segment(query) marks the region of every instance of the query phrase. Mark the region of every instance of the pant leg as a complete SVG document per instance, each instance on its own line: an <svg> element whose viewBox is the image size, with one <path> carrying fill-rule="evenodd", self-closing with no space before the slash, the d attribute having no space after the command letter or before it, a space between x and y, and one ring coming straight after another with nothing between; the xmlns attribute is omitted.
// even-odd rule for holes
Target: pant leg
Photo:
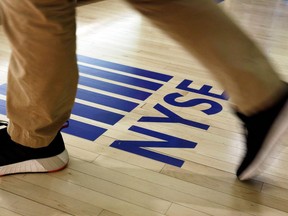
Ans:
<svg viewBox="0 0 288 216"><path fill-rule="evenodd" d="M213 73L223 86L230 96L232 101L236 105L238 110L246 114L251 114L265 108L274 102L279 94L284 90L284 84L280 81L278 76L267 59L259 49L231 20L217 5L213 0L126 0L133 6L147 17L161 29L174 38L185 48L194 55Z"/></svg>
<svg viewBox="0 0 288 216"><path fill-rule="evenodd" d="M2 15L2 23L5 31L11 43L12 53L8 75L7 96L7 114L10 121L8 127L8 131L13 141L31 147L43 147L48 145L52 141L63 124L69 117L74 101L77 87L78 77L78 73L76 57L75 14L75 0L0 0L0 7Z"/></svg>

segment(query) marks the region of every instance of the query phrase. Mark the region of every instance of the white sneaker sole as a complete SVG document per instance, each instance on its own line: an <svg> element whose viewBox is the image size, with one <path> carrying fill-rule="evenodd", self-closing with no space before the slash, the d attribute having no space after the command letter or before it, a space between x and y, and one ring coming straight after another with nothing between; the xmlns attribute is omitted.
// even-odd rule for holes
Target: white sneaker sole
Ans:
<svg viewBox="0 0 288 216"><path fill-rule="evenodd" d="M60 154L52 157L40 159L27 160L27 161L20 162L0 167L0 176L13 174L20 173L36 173L51 172L55 172L64 169L67 165L69 160L69 156L67 150L65 150Z"/></svg>
<svg viewBox="0 0 288 216"><path fill-rule="evenodd" d="M273 153L276 151L278 152L278 148L276 148L279 141L288 129L288 102L286 102L286 103L275 120L264 142L262 147L256 156L254 160L242 173L238 178L242 181L250 179L255 176L264 169L265 160Z"/></svg>

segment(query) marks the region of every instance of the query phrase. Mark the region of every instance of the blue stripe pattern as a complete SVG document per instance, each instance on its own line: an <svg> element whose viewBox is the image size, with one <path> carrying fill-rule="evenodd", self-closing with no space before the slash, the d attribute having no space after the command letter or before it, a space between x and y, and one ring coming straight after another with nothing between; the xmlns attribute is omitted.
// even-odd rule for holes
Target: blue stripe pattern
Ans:
<svg viewBox="0 0 288 216"><path fill-rule="evenodd" d="M102 105L106 106L120 110L128 112L132 111L132 110L138 106L138 104L127 100L121 99L115 97L109 96L102 94L85 90L80 88L78 88L76 97L79 99L91 102Z"/></svg>
<svg viewBox="0 0 288 216"><path fill-rule="evenodd" d="M69 122L69 128L66 128L62 130L65 134L66 133L79 137L93 141L103 134L103 133L107 130L102 128L84 123L74 120L70 119ZM0 114L5 115L6 115L6 101L0 99ZM6 86L5 84L0 86L0 93L2 94L6 92Z"/></svg>
<svg viewBox="0 0 288 216"><path fill-rule="evenodd" d="M107 68L119 71L117 72L122 72L129 73L134 75L138 75L143 77L150 78L156 80L167 82L172 79L172 76L159 73L141 69L123 65L106 61L92 58L80 55L77 56L79 62L81 62L106 68Z"/></svg>
<svg viewBox="0 0 288 216"><path fill-rule="evenodd" d="M106 71L94 68L83 66L79 65L78 68L79 68L79 72L91 75L102 78L108 79L114 81L120 82L126 84L133 85L133 86L145 88L151 90L157 90L163 85L161 84L141 79L123 75L109 72L110 71Z"/></svg>
<svg viewBox="0 0 288 216"><path fill-rule="evenodd" d="M69 127L62 130L65 133L72 135L89 140L93 141L95 140L103 134L106 130L106 129L81 122L70 119L69 122Z"/></svg>
<svg viewBox="0 0 288 216"><path fill-rule="evenodd" d="M76 115L97 121L111 125L113 125L115 124L123 118L124 116L119 114L93 107L85 105L79 103L75 103L73 108L72 110L72 114Z"/></svg>
<svg viewBox="0 0 288 216"><path fill-rule="evenodd" d="M141 100L143 101L147 99L147 98L151 96L151 93L123 86L118 85L103 81L93 79L81 76L80 76L79 80L79 84L89 87L91 87L99 90L106 91L110 93L112 93L128 97L135 99Z"/></svg>
<svg viewBox="0 0 288 216"><path fill-rule="evenodd" d="M123 112L130 112L138 106L140 102L145 100L152 95L151 91L155 91L162 87L162 83L168 82L172 77L172 76L150 71L127 66L84 56L78 55L78 62L93 65L93 67L85 66L78 64L79 70L83 75L79 77L79 84L83 86L93 88L93 92L88 90L83 87L78 88L76 98L88 102L112 108ZM122 119L124 115L104 109L94 107L77 102L75 102L72 112L73 115L82 117L110 125L114 125ZM69 127L62 130L65 133L93 141L103 134L108 129L78 121L74 119L70 119ZM4 100L0 100L0 114L6 115L6 103ZM7 84L0 85L0 94L6 95ZM105 71L105 68L117 70L117 73ZM138 103L129 101L129 98L140 101ZM117 98L117 95L124 96L128 99ZM129 74L136 75L140 78L130 77ZM105 78L107 81L100 80L96 78ZM139 87L143 89L143 90L136 89L132 87ZM95 92L94 90L100 90L104 93ZM115 82L118 84L111 83L109 82L110 80ZM95 66L101 67L101 69L96 69ZM142 79L141 78L147 78L153 81ZM93 77L85 77L86 74ZM123 86L128 84L131 87Z"/></svg>

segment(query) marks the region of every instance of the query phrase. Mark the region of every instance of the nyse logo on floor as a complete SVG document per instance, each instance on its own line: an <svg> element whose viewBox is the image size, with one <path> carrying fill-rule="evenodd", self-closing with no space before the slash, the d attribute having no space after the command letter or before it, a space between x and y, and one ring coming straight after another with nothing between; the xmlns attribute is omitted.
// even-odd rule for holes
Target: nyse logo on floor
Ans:
<svg viewBox="0 0 288 216"><path fill-rule="evenodd" d="M195 148L197 144L190 140L182 139L171 134L166 134L153 130L133 125L128 130L141 134L160 139L161 141L118 140L112 143L111 146L112 147L136 154L156 160L162 162L179 167L183 165L184 161L180 159L153 151L146 148ZM205 108L200 111L207 115L214 115L222 111L222 105L212 100L216 98L223 100L227 100L227 97L224 92L220 95L209 92L213 87L204 84L200 89L193 89L188 86L193 82L189 80L184 80L175 88L182 90L195 93L198 95L205 95L205 98L199 97L187 100L178 100L186 97L178 92L167 94L164 98L164 100L168 105L178 107L192 107L204 104L208 105L209 108ZM159 103L157 103L154 107L161 115L166 117L145 116L139 119L138 122L161 123L170 123L181 124L205 131L209 129L209 125L194 121L189 119L185 119L175 113ZM207 99L208 95L211 99Z"/></svg>
<svg viewBox="0 0 288 216"><path fill-rule="evenodd" d="M114 63L78 55L78 63L80 76L76 99L72 112L69 128L63 130L63 132L92 141L104 134L107 130L104 126L100 127L88 122L99 122L103 125L108 125L112 126L119 122L127 113L131 112L140 104L147 100L150 96L173 78L172 76L150 71ZM180 159L153 151L147 148L195 148L197 143L168 134L135 125L131 125L129 131L148 136L162 141L117 140L112 143L111 147L122 150L179 167L183 165L184 161ZM218 99L227 100L224 93L218 95L211 92L211 86L204 85L199 89L190 88L192 81L188 80L183 80L176 88L174 93L168 94L163 99L168 105L178 107L192 107L205 104L210 106L200 111L208 115L214 115L222 111L222 106L213 99ZM167 108L164 104L157 103L154 107L162 117L148 116L144 116L137 121L163 124L168 123L181 124L201 130L208 130L209 125L183 118ZM187 100L177 90L196 93L199 97ZM5 101L0 99L0 114L6 115ZM0 86L0 94L6 95L6 84ZM202 99L201 95L206 95ZM111 109L104 109L106 107Z"/></svg>

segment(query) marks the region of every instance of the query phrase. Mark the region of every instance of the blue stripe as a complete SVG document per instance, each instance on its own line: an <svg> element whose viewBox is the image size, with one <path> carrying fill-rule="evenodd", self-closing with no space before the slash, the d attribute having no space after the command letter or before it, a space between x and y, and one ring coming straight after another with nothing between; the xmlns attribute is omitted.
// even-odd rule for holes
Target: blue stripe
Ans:
<svg viewBox="0 0 288 216"><path fill-rule="evenodd" d="M76 115L90 119L104 123L111 125L113 125L115 124L125 116L119 114L104 110L98 108L92 107L85 105L77 103L75 103L73 108L72 110L72 114Z"/></svg>
<svg viewBox="0 0 288 216"><path fill-rule="evenodd" d="M151 93L135 89L118 85L106 82L88 78L86 77L80 76L79 80L79 84L97 89L120 95L125 96L136 99L144 101L145 100L152 95L151 94ZM0 94L6 95L6 92L7 84L2 84L4 85L0 85Z"/></svg>
<svg viewBox="0 0 288 216"><path fill-rule="evenodd" d="M62 130L65 134L66 133L79 137L93 141L95 140L105 132L107 130L100 127L95 126L87 124L73 120L70 119L69 122L69 128L66 128ZM0 99L0 114L6 115L6 101ZM1 87L3 86L0 87L2 89Z"/></svg>
<svg viewBox="0 0 288 216"><path fill-rule="evenodd" d="M77 121L70 119L69 122L69 127L62 130L65 133L69 134L82 138L93 141L95 140L103 134L106 130L106 129L88 124Z"/></svg>
<svg viewBox="0 0 288 216"><path fill-rule="evenodd" d="M167 75L159 73L146 70L132 67L127 66L119 64L106 61L92 58L80 55L77 55L78 61L81 62L99 66L116 70L120 72L124 72L128 73L145 77L154 79L156 80L168 82L172 77L172 76Z"/></svg>
<svg viewBox="0 0 288 216"><path fill-rule="evenodd" d="M82 74L83 73L99 77L115 81L131 85L156 91L157 90L163 85L158 83L157 83L141 79L114 73L98 69L84 66L79 65L79 70Z"/></svg>
<svg viewBox="0 0 288 216"><path fill-rule="evenodd" d="M103 81L92 79L86 77L80 76L79 80L79 84L90 87L105 91L112 93L118 94L124 96L144 101L145 100L152 95L151 94L151 93L134 89L131 88L118 85Z"/></svg>
<svg viewBox="0 0 288 216"><path fill-rule="evenodd" d="M5 115L6 115L6 101L5 100L1 100L0 98L0 114Z"/></svg>
<svg viewBox="0 0 288 216"><path fill-rule="evenodd" d="M0 85L0 94L5 95L6 95L7 84L4 84Z"/></svg>
<svg viewBox="0 0 288 216"><path fill-rule="evenodd" d="M79 89L78 88L76 97L79 99L91 102L102 105L107 106L118 109L124 111L129 112L131 111L138 106L138 104L133 102L128 101L123 99L116 98L111 96L104 95L102 94L89 91L83 89Z"/></svg>

